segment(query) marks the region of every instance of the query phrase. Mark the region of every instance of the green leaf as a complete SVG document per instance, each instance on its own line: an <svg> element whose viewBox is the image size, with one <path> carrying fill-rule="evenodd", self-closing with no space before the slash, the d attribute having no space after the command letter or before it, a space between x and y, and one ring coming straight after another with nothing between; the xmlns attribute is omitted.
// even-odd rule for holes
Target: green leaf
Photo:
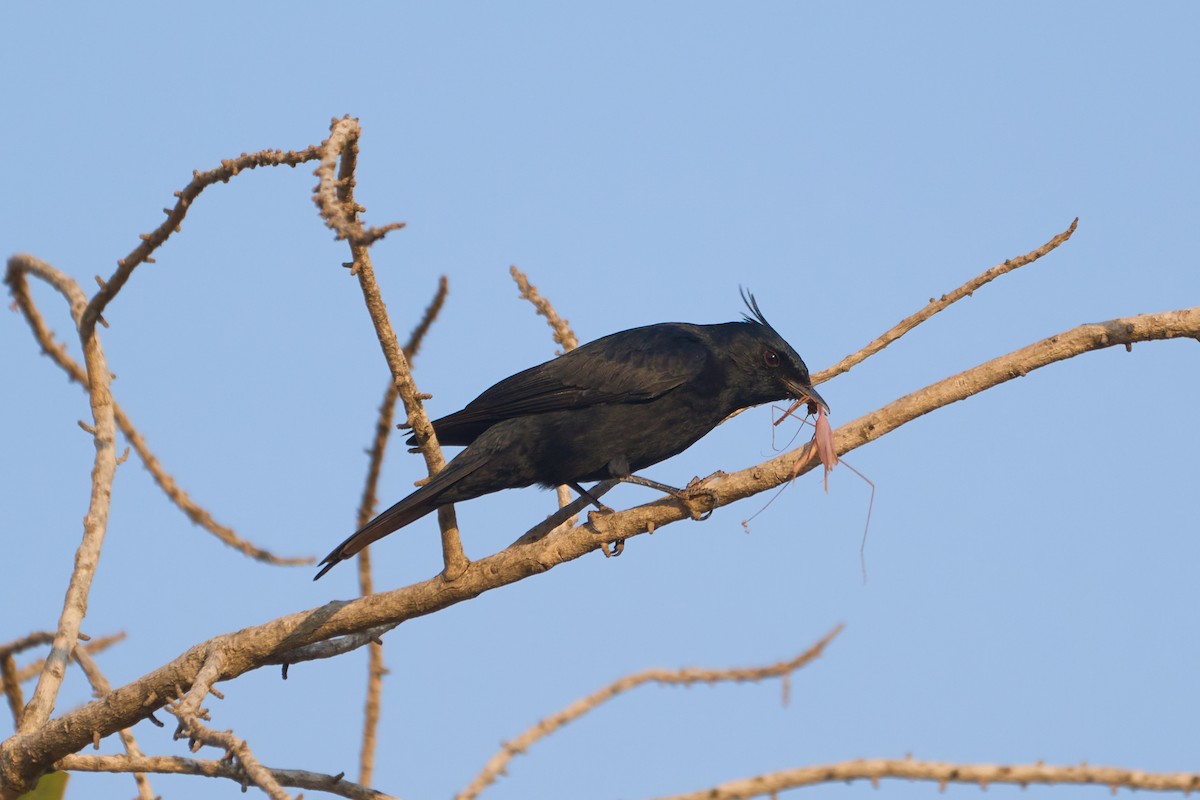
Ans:
<svg viewBox="0 0 1200 800"><path fill-rule="evenodd" d="M63 800L69 774L63 771L57 771L43 775L34 790L20 796L18 800Z"/></svg>

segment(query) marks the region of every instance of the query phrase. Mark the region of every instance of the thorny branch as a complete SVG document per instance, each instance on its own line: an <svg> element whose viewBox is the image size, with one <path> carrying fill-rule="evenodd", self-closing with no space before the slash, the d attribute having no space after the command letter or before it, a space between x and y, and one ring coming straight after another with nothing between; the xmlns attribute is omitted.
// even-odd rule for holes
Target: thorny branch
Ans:
<svg viewBox="0 0 1200 800"><path fill-rule="evenodd" d="M561 353L569 352L579 346L579 341L570 327L569 321L560 317L549 300L545 298L538 292L537 288L530 283L526 274L514 265L509 270L520 291L520 297L529 301L534 307L538 314L544 317L553 331L553 338L562 348Z"/></svg>
<svg viewBox="0 0 1200 800"><path fill-rule="evenodd" d="M361 128L356 120L347 117L332 123L330 136L321 146L321 164L316 171L319 182L314 193L314 200L327 224L338 232L339 237L349 241L352 257L351 270L358 278L367 308L398 392L407 412L407 426L412 429L431 477L444 467L445 460L423 405L423 395L418 391L409 366L390 321L376 280L368 248L369 244L400 223L366 231L358 220L358 213L363 210L353 198L354 179ZM454 580L470 563L462 549L453 506L443 506L436 511L442 534L444 567L443 576L448 582Z"/></svg>
<svg viewBox="0 0 1200 800"><path fill-rule="evenodd" d="M832 764L785 770L729 782L699 791L657 798L660 800L744 800L765 796L775 797L778 792L806 786L868 780L876 787L881 779L891 778L937 782L942 790L950 783L975 784L986 790L990 784L1010 784L1019 786L1068 784L1107 786L1114 795L1119 788L1190 793L1200 788L1200 773L1157 773L1093 765L1064 766L1037 764L1021 765L958 764L907 759L861 759Z"/></svg>
<svg viewBox="0 0 1200 800"><path fill-rule="evenodd" d="M164 468L123 409L114 399L112 406L116 423L155 481L168 497L192 521L210 532L227 545L250 557L263 562L278 565L306 565L315 561L310 557L284 557L278 556L238 536L235 531L217 522L207 510L195 503ZM42 351L64 370L70 378L87 390L87 379L84 368L71 358L64 345L57 342L33 300L24 281L10 281L11 292L17 307L25 317Z"/></svg>
<svg viewBox="0 0 1200 800"><path fill-rule="evenodd" d="M304 152L265 151L224 161L220 168L205 173L195 172L191 183L175 196L179 199L173 209L164 209L168 219L151 234L142 235L142 243L123 260L107 282L96 277L101 289L89 302L73 279L33 256L20 255L10 258L5 278L18 307L22 309L43 349L88 390L94 424L82 425L93 437L96 449L90 503L58 627L32 699L22 711L16 708L22 697L12 655L0 660L6 696L19 720L18 735L0 745L0 796L6 797L27 787L34 773L13 776L6 757L23 738L46 724L53 709L68 659L78 643L80 625L106 531L113 477L120 460L115 455L116 406L109 389L112 377L95 331L95 322L104 322L103 311L141 263L154 261L151 254L174 232L178 232L189 205L205 188L218 181L227 181L245 169L283 164L295 165L318 156L321 148L313 147ZM67 298L83 349L85 366L81 370L55 341L31 300L25 275L32 274L46 281ZM196 520L204 519L203 512L192 505L160 468L126 417L121 425L162 487ZM395 226L356 234L356 241L373 240ZM207 517L208 528L221 527Z"/></svg>
<svg viewBox="0 0 1200 800"><path fill-rule="evenodd" d="M661 685L690 685L698 683L735 682L755 682L770 678L784 678L819 657L825 648L841 631L843 626L838 625L810 648L792 659L761 667L722 669L706 669L688 668L676 670L652 669L626 676L579 700L539 722L503 745L468 786L456 796L456 800L473 800L489 785L506 772L513 757L526 751L533 744L581 717L620 694L648 683L657 683Z"/></svg>
<svg viewBox="0 0 1200 800"><path fill-rule="evenodd" d="M365 701L359 779L361 784L370 784L372 780L377 729L381 711L382 678L386 672L381 642L376 639L383 635L381 631L371 639L368 648L368 677ZM369 460L367 476L357 518L357 527L364 527L374 515L377 502L377 488L383 460L393 427L395 403L400 395L394 381L389 381L376 424L374 441L368 452ZM448 292L448 278L444 275L440 277L438 289L403 349L410 366L420 347L426 334L444 305ZM364 596L374 593L369 546L359 552L358 571L360 594Z"/></svg>
<svg viewBox="0 0 1200 800"><path fill-rule="evenodd" d="M931 298L926 306L903 320L856 352L847 356L832 366L813 375L813 384L820 384L846 372L866 359L882 350L918 325L962 298L972 295L975 291L998 277L1034 262L1049 253L1068 240L1076 230L1079 221L1077 217L1065 231L1057 235L1040 247L1014 259L1010 259L987 270L951 292L936 300Z"/></svg>
<svg viewBox="0 0 1200 800"><path fill-rule="evenodd" d="M103 351L92 327L87 329L82 323L88 301L73 279L41 260L27 255L18 255L9 259L5 280L14 293L27 292L26 275L32 274L46 281L66 297L81 337L93 420L91 428L96 453L93 465L89 508L84 520L84 533L78 549L51 649L31 699L20 715L18 736L30 734L45 724L52 713L71 653L77 644L81 625L107 526L112 484L118 462L115 452L115 425L109 388L111 377ZM4 778L3 762L0 757L0 781Z"/></svg>
<svg viewBox="0 0 1200 800"><path fill-rule="evenodd" d="M254 755L246 742L229 731L215 731L203 724L200 719L208 719L208 712L202 706L203 701L213 690L213 684L220 678L224 656L220 648L214 647L205 660L186 694L176 702L166 706L167 710L178 718L178 725L175 735L176 739L187 738L193 753L204 745L218 747L226 751L225 759L233 762L243 773L246 779L258 786L274 800L291 800L270 770L264 767Z"/></svg>
<svg viewBox="0 0 1200 800"><path fill-rule="evenodd" d="M579 343L567 320L560 317L548 299L544 298L530 282L526 274L512 264L509 271L520 291L520 297L529 301L534 307L537 313L545 318L553 331L553 337L562 349L559 354L566 353L578 347ZM569 487L557 486L556 493L560 509L572 504L572 499ZM577 515L569 515L558 525L565 528L573 526L578 520ZM548 535L553 530L546 530L542 535ZM598 497L593 491L593 497Z"/></svg>
<svg viewBox="0 0 1200 800"><path fill-rule="evenodd" d="M203 190L218 182L226 183L242 171L263 166L297 165L318 158L320 148L313 146L301 151L266 150L222 161L221 167L204 172L194 171L192 181L182 190L175 193L177 200L172 208L163 210L168 218L152 232L140 236L142 242L123 259L117 260L118 268L108 280L103 282L100 290L87 305L78 321L81 338L85 340L89 338L100 315L128 280L136 267L143 263L153 263L152 253L174 233L178 233L191 204Z"/></svg>

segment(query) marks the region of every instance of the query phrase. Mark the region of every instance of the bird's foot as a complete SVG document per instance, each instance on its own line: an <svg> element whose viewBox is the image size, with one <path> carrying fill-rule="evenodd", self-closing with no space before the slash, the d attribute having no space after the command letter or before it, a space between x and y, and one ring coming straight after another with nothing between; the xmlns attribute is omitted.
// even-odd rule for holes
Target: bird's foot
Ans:
<svg viewBox="0 0 1200 800"><path fill-rule="evenodd" d="M616 513L614 509L601 504L601 508L588 511L587 517L589 526L598 533L602 532L605 518Z"/></svg>
<svg viewBox="0 0 1200 800"><path fill-rule="evenodd" d="M600 501L597 496L587 490L577 483L567 483L579 496L587 499L599 512L607 514L615 513L613 509ZM597 484L598 488L602 484Z"/></svg>
<svg viewBox="0 0 1200 800"><path fill-rule="evenodd" d="M601 544L601 549L605 557L608 558L620 556L623 552L625 544L625 539L617 539L611 543L611 552L608 544Z"/></svg>
<svg viewBox="0 0 1200 800"><path fill-rule="evenodd" d="M723 473L715 473L709 477L702 479L698 477L693 478L683 490L674 495L688 510L693 520L700 521L708 519L717 505L718 497L715 491L706 487L705 483Z"/></svg>
<svg viewBox="0 0 1200 800"><path fill-rule="evenodd" d="M588 514L594 513L606 514L612 514L616 513L613 508L597 500L592 502L596 509Z"/></svg>

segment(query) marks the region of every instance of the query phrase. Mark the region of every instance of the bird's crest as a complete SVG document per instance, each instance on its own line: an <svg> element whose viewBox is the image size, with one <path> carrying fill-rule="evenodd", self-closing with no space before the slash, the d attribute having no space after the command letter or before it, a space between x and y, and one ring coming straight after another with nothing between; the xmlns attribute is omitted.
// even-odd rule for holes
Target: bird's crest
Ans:
<svg viewBox="0 0 1200 800"><path fill-rule="evenodd" d="M744 302L751 313L742 315L745 321L760 324L777 336L779 335L765 317L761 311L753 294L744 287L739 287L740 292Z"/></svg>

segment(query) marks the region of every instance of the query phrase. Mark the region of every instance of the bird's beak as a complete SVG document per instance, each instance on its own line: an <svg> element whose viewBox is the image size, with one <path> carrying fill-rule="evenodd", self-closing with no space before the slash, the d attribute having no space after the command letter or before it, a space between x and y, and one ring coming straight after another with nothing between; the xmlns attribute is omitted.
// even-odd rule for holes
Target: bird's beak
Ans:
<svg viewBox="0 0 1200 800"><path fill-rule="evenodd" d="M825 409L826 414L830 413L830 409L827 403L813 387L801 384L789 382L788 387L792 392L794 397L800 400L805 400L811 403L815 403Z"/></svg>

